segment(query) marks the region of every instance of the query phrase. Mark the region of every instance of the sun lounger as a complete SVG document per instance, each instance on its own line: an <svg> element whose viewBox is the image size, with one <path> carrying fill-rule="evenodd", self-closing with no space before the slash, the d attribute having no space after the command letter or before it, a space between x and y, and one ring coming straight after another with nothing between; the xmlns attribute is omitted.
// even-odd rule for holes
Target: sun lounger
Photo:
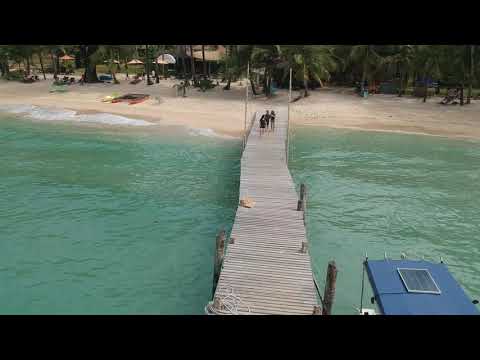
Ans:
<svg viewBox="0 0 480 360"><path fill-rule="evenodd" d="M139 78L133 80L129 83L135 85L143 81Z"/></svg>
<svg viewBox="0 0 480 360"><path fill-rule="evenodd" d="M454 89L452 89L448 91L447 96L439 103L445 105L452 103L450 104L455 104L458 103L454 101L457 99L459 99L459 94L458 90Z"/></svg>

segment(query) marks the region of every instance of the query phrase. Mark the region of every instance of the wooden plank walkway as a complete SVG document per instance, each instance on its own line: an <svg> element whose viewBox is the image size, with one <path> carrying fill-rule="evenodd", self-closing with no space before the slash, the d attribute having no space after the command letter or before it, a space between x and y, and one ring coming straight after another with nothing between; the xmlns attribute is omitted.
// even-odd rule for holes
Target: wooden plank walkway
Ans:
<svg viewBox="0 0 480 360"><path fill-rule="evenodd" d="M260 137L259 130L259 117L262 115L257 113L241 159L240 200L247 196L257 202L253 208L238 207L231 235L235 242L228 245L217 287L214 296L226 303L226 301L235 302L235 311L229 310L222 306L220 310L211 302L210 306L218 314L306 314L311 315L318 304L309 255L301 252L302 242L307 242L302 212L297 210L298 196L291 176L286 164L287 109L277 112L274 132L266 133Z"/></svg>

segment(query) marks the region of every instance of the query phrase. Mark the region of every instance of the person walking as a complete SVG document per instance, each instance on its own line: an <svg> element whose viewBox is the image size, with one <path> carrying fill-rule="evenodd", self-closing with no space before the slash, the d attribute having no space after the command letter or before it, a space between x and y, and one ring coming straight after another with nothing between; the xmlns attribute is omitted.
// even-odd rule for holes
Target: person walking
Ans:
<svg viewBox="0 0 480 360"><path fill-rule="evenodd" d="M260 119L259 124L260 122L260 138L264 132L266 124L266 120L265 119L266 117L264 113Z"/></svg>
<svg viewBox="0 0 480 360"><path fill-rule="evenodd" d="M267 110L265 115L265 119L266 127L267 131L268 131L270 119L270 114L268 110Z"/></svg>
<svg viewBox="0 0 480 360"><path fill-rule="evenodd" d="M272 110L270 115L270 119L271 129L273 132L275 129L275 117L276 115L274 111Z"/></svg>

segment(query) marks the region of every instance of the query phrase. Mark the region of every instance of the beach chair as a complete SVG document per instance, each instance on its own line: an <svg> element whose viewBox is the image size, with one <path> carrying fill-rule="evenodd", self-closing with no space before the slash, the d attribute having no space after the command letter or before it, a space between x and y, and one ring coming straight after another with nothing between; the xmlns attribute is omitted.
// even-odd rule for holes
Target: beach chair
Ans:
<svg viewBox="0 0 480 360"><path fill-rule="evenodd" d="M454 100L459 99L459 97L460 95L457 89L450 89L449 91L448 89L447 96L439 103L443 105L451 104L455 104L458 103Z"/></svg>

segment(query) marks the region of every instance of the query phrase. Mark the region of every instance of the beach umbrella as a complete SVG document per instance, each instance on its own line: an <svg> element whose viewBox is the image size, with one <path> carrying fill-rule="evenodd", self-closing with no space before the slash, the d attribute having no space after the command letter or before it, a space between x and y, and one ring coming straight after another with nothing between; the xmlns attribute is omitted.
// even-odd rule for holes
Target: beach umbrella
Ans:
<svg viewBox="0 0 480 360"><path fill-rule="evenodd" d="M176 62L176 61L175 57L170 54L168 54L167 53L159 56L156 60L157 63L162 65L175 64Z"/></svg>
<svg viewBox="0 0 480 360"><path fill-rule="evenodd" d="M145 64L141 61L136 59L134 59L130 61L126 64L131 65L138 65Z"/></svg>
<svg viewBox="0 0 480 360"><path fill-rule="evenodd" d="M70 56L66 54L66 55L63 56L58 59L65 61L71 60L75 60L75 58Z"/></svg>

